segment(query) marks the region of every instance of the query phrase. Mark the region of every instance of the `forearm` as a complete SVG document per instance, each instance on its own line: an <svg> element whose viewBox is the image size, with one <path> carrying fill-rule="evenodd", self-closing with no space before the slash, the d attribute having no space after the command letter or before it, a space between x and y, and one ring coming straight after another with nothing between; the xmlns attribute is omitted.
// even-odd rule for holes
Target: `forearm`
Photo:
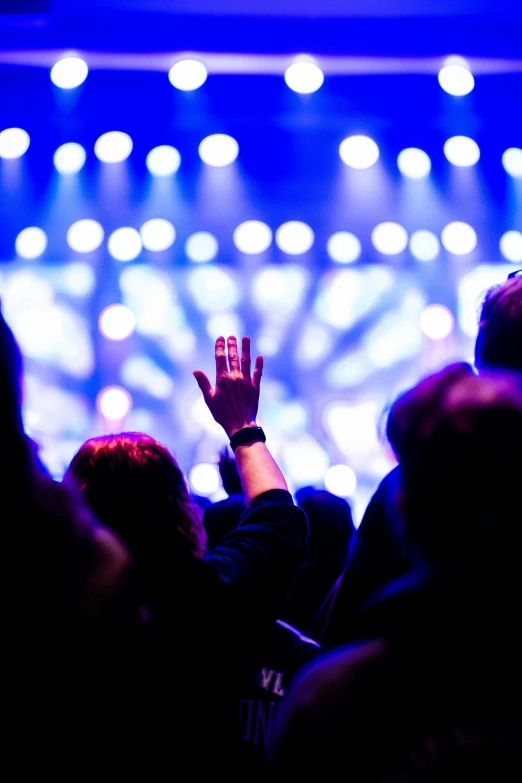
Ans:
<svg viewBox="0 0 522 783"><path fill-rule="evenodd" d="M264 492L273 489L288 490L287 484L281 471L264 443L259 441L238 446L235 452L236 463L240 478L247 506L258 496Z"/></svg>

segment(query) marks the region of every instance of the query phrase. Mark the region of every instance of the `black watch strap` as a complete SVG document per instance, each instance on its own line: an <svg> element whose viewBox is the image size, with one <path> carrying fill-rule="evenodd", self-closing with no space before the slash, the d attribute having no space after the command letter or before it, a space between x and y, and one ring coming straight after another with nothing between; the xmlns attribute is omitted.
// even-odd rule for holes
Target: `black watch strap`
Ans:
<svg viewBox="0 0 522 783"><path fill-rule="evenodd" d="M246 427L233 434L230 439L230 446L234 452L239 445L255 442L266 442L266 437L264 432L261 427L255 426L251 427Z"/></svg>

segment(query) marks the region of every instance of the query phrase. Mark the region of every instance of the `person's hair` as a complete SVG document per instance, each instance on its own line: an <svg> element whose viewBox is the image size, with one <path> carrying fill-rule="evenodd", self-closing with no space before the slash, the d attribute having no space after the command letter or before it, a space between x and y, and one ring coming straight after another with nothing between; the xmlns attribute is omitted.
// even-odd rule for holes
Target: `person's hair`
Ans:
<svg viewBox="0 0 522 783"><path fill-rule="evenodd" d="M475 349L475 363L478 369L504 369L522 372L522 276L516 276L509 279L502 284L492 287L487 293L483 301L481 309L478 334Z"/></svg>

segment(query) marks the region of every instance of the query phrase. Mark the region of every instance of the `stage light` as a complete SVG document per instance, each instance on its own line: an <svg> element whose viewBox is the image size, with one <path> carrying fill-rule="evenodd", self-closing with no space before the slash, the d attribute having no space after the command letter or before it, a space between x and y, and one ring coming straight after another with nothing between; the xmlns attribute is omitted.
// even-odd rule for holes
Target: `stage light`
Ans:
<svg viewBox="0 0 522 783"><path fill-rule="evenodd" d="M379 158L379 148L373 139L364 135L354 135L344 139L341 143L339 149L339 153L342 160L345 164L353 168L360 169L365 169L370 167L376 163Z"/></svg>
<svg viewBox="0 0 522 783"><path fill-rule="evenodd" d="M382 294L390 290L395 283L395 275L387 267L374 265L370 267L344 268L326 275L320 283L318 292L314 305L314 312L320 320L339 329L347 329L351 327L375 307Z"/></svg>
<svg viewBox="0 0 522 783"><path fill-rule="evenodd" d="M87 77L88 73L88 67L86 62L80 57L72 56L74 57L65 57L59 60L52 68L50 74L50 78L55 85L63 89L71 89L76 87L83 83Z"/></svg>
<svg viewBox="0 0 522 783"><path fill-rule="evenodd" d="M473 75L468 68L463 65L457 64L448 64L441 68L438 75L438 81L443 90L452 95L457 96L463 96L469 94L473 89L475 84Z"/></svg>
<svg viewBox="0 0 522 783"><path fill-rule="evenodd" d="M17 254L21 257L28 259L34 259L43 254L46 249L48 242L46 233L40 227L28 227L19 233L15 241L15 247Z"/></svg>
<svg viewBox="0 0 522 783"><path fill-rule="evenodd" d="M116 163L125 160L130 154L133 147L133 143L131 137L126 133L119 131L111 131L101 135L97 140L95 144L94 151L99 160L105 163Z"/></svg>
<svg viewBox="0 0 522 783"><path fill-rule="evenodd" d="M169 71L168 77L171 84L178 89L184 91L192 91L197 89L203 85L207 78L207 70L203 63L194 59L184 59L174 64Z"/></svg>
<svg viewBox="0 0 522 783"><path fill-rule="evenodd" d="M225 134L213 134L203 139L200 144L198 150L201 160L208 165L215 167L222 167L230 164L237 159L239 151L239 146L236 140L230 136Z"/></svg>
<svg viewBox="0 0 522 783"><path fill-rule="evenodd" d="M522 262L522 233L518 231L512 230L505 233L500 240L500 249L503 256L509 261L516 263Z"/></svg>
<svg viewBox="0 0 522 783"><path fill-rule="evenodd" d="M0 132L0 158L11 159L20 157L26 152L30 144L30 138L27 132L23 129L14 127L15 128L8 128Z"/></svg>
<svg viewBox="0 0 522 783"><path fill-rule="evenodd" d="M435 304L425 308L420 315L419 324L422 331L426 336L433 340L442 340L447 338L452 332L454 325L454 319L452 313L446 306Z"/></svg>
<svg viewBox="0 0 522 783"><path fill-rule="evenodd" d="M147 250L158 252L163 251L171 247L175 240L176 236L176 232L174 227L170 221L159 218L149 220L142 225L140 232L143 245Z"/></svg>
<svg viewBox="0 0 522 783"><path fill-rule="evenodd" d="M410 238L409 245L410 251L415 258L422 261L430 261L437 257L440 251L440 244L436 235L430 231L424 230L418 230L413 233Z"/></svg>
<svg viewBox="0 0 522 783"><path fill-rule="evenodd" d="M130 395L124 388L117 386L111 386L103 388L99 393L96 400L97 408L104 418L113 421L121 421L129 412L132 405L132 400Z"/></svg>
<svg viewBox="0 0 522 783"><path fill-rule="evenodd" d="M158 365L147 356L139 355L133 355L126 358L121 367L121 379L125 385L131 388L143 390L148 394L158 399L167 400L171 397L174 389L172 379ZM145 430L151 427L144 427Z"/></svg>
<svg viewBox="0 0 522 783"><path fill-rule="evenodd" d="M308 94L315 92L321 87L324 81L324 74L316 63L310 58L304 57L303 59L297 58L286 70L284 76L285 81L288 87L297 93Z"/></svg>
<svg viewBox="0 0 522 783"><path fill-rule="evenodd" d="M207 463L200 463L193 466L189 473L188 479L190 487L195 494L203 497L207 497L213 494L221 485L221 480L218 468L215 464Z"/></svg>
<svg viewBox="0 0 522 783"><path fill-rule="evenodd" d="M287 254L294 255L302 254L308 251L314 243L314 234L311 228L303 222L297 221L288 221L280 226L277 230L275 236L276 243L280 250Z"/></svg>
<svg viewBox="0 0 522 783"><path fill-rule="evenodd" d="M326 472L324 479L325 488L334 495L345 498L353 496L355 494L357 483L356 475L352 468L344 464L338 464L330 467Z"/></svg>
<svg viewBox="0 0 522 783"><path fill-rule="evenodd" d="M258 254L263 252L268 249L272 241L272 232L268 225L258 220L250 220L242 223L235 229L233 236L234 243L239 250L246 254Z"/></svg>
<svg viewBox="0 0 522 783"><path fill-rule="evenodd" d="M101 333L110 340L119 341L127 338L134 332L136 324L134 315L130 309L124 305L120 304L113 304L105 308L99 316L98 326Z"/></svg>
<svg viewBox="0 0 522 783"><path fill-rule="evenodd" d="M358 238L352 233L345 231L340 231L333 234L329 239L327 243L327 251L331 259L339 263L351 263L357 260L361 253L361 244Z"/></svg>
<svg viewBox="0 0 522 783"><path fill-rule="evenodd" d="M420 179L428 176L431 170L431 161L427 153L420 149L416 148L407 148L400 152L397 160L397 164L400 171L404 176L413 179Z"/></svg>
<svg viewBox="0 0 522 783"><path fill-rule="evenodd" d="M296 439L287 441L282 447L282 452L285 474L298 488L304 486L323 482L327 470L329 466L329 456L313 436L305 434Z"/></svg>
<svg viewBox="0 0 522 783"><path fill-rule="evenodd" d="M252 283L252 291L253 299L258 309L271 315L276 319L282 319L296 311L302 303L309 280L308 271L299 266L291 264L263 266L256 275Z"/></svg>
<svg viewBox="0 0 522 783"><path fill-rule="evenodd" d="M477 244L477 235L473 228L469 225L463 222L456 221L449 224L444 228L441 234L441 240L443 245L447 251L455 255L464 255L473 251Z"/></svg>
<svg viewBox="0 0 522 783"><path fill-rule="evenodd" d="M156 176L170 176L178 171L181 161L181 157L179 151L174 147L167 145L161 145L152 149L148 154L146 158L146 165L151 175Z"/></svg>
<svg viewBox="0 0 522 783"><path fill-rule="evenodd" d="M87 296L93 292L96 282L96 278L94 270L89 264L82 262L72 262L65 267L62 272L60 278L60 288L70 296L80 297Z"/></svg>
<svg viewBox="0 0 522 783"><path fill-rule="evenodd" d="M522 149L513 147L506 150L502 156L502 164L507 173L513 177L518 178L522 178Z"/></svg>
<svg viewBox="0 0 522 783"><path fill-rule="evenodd" d="M233 309L239 302L239 292L233 277L225 270L216 266L209 266L192 269L189 273L187 284L190 291L199 310L206 313L213 313Z"/></svg>
<svg viewBox="0 0 522 783"><path fill-rule="evenodd" d="M371 240L376 250L385 255L395 255L401 253L406 247L408 243L408 235L404 227L397 223L393 222L384 222L377 225L372 231Z"/></svg>
<svg viewBox="0 0 522 783"><path fill-rule="evenodd" d="M68 244L74 251L82 253L92 252L100 246L104 237L104 232L102 227L97 221L90 219L82 219L72 224L68 230L66 238Z"/></svg>
<svg viewBox="0 0 522 783"><path fill-rule="evenodd" d="M295 349L294 355L294 359L297 365L310 368L318 364L331 353L333 345L333 337L331 330L319 323L312 322L305 325L301 332L300 337Z"/></svg>
<svg viewBox="0 0 522 783"><path fill-rule="evenodd" d="M142 249L142 241L139 232L133 228L129 227L123 227L116 230L109 236L108 243L108 250L111 256L117 260L126 262L132 260L138 256Z"/></svg>
<svg viewBox="0 0 522 783"><path fill-rule="evenodd" d="M232 312L215 313L209 317L206 324L207 335L213 340L222 335L241 335L245 332L242 322L236 313Z"/></svg>
<svg viewBox="0 0 522 783"><path fill-rule="evenodd" d="M190 260L197 263L202 263L210 261L217 255L219 247L217 239L210 232L200 231L193 234L188 238L185 244L185 253Z"/></svg>
<svg viewBox="0 0 522 783"><path fill-rule="evenodd" d="M81 170L85 163L86 157L85 149L79 144L72 142L61 145L56 151L53 158L54 165L60 174L74 174Z"/></svg>
<svg viewBox="0 0 522 783"><path fill-rule="evenodd" d="M445 156L450 163L459 167L469 167L475 165L478 161L480 157L480 150L476 142L471 138L464 136L454 136L447 140L444 145L444 152Z"/></svg>

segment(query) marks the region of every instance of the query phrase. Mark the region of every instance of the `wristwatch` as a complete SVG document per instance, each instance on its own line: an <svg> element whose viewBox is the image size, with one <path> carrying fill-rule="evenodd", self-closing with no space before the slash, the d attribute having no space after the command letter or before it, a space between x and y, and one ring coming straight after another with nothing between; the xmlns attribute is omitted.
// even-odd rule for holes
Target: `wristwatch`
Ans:
<svg viewBox="0 0 522 783"><path fill-rule="evenodd" d="M264 432L260 426L253 426L251 427L244 427L243 429L239 430L232 435L230 439L230 446L234 452L239 445L255 442L266 442L266 437Z"/></svg>

